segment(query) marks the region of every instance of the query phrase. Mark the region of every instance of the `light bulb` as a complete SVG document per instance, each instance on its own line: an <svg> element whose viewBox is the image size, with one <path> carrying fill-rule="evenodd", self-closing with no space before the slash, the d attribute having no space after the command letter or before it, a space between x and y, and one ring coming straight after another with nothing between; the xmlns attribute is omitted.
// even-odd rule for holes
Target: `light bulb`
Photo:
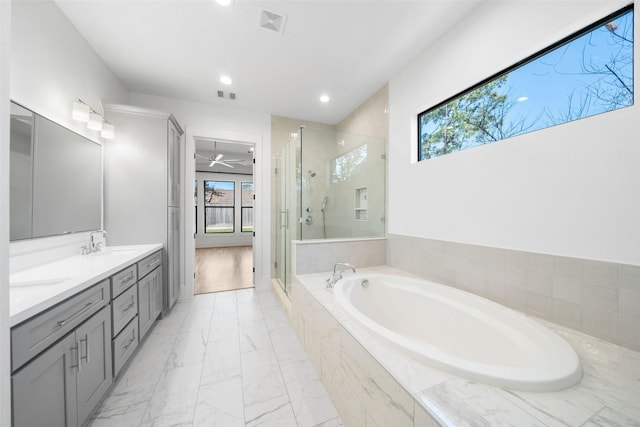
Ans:
<svg viewBox="0 0 640 427"><path fill-rule="evenodd" d="M89 106L82 102L83 101L78 100L73 103L72 114L72 119L85 123L89 121L90 110Z"/></svg>
<svg viewBox="0 0 640 427"><path fill-rule="evenodd" d="M98 114L94 112L91 112L89 116L89 120L87 124L87 127L92 130L99 131L103 130L102 129L103 123L103 118Z"/></svg>
<svg viewBox="0 0 640 427"><path fill-rule="evenodd" d="M101 136L106 139L113 139L115 135L115 129L113 125L106 121L102 124Z"/></svg>

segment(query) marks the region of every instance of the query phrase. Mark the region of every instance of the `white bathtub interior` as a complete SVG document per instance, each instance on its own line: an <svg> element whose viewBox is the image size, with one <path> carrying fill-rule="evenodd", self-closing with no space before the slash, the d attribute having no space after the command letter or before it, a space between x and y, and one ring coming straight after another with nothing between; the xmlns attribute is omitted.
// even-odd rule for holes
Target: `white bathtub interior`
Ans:
<svg viewBox="0 0 640 427"><path fill-rule="evenodd" d="M390 344L420 361L453 374L495 386L522 391L554 391L575 385L582 376L581 364L575 352L567 342L552 331L532 319L498 304L467 292L425 280L386 274L360 274L338 282L333 291L339 306L351 317ZM366 287L361 284L366 279Z"/></svg>

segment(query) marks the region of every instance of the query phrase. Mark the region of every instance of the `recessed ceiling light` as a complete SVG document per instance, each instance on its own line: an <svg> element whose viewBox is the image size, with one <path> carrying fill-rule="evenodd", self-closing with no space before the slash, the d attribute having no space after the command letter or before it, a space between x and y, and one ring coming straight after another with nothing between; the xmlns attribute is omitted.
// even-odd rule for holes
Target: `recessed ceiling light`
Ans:
<svg viewBox="0 0 640 427"><path fill-rule="evenodd" d="M231 85L233 81L232 80L229 76L225 75L222 75L220 78L220 82L223 84L227 85Z"/></svg>
<svg viewBox="0 0 640 427"><path fill-rule="evenodd" d="M226 7L229 6L233 3L233 0L215 0L218 5Z"/></svg>
<svg viewBox="0 0 640 427"><path fill-rule="evenodd" d="M325 95L321 95L320 100L323 103L328 103L330 101L330 97L328 95L324 94Z"/></svg>

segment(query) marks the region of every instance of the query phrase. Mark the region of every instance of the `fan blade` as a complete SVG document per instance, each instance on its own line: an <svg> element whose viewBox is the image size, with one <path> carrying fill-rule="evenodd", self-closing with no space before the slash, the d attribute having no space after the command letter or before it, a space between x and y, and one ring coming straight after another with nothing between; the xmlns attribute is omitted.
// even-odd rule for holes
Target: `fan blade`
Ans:
<svg viewBox="0 0 640 427"><path fill-rule="evenodd" d="M210 160L210 157L207 157L198 153L195 153L196 156L202 159Z"/></svg>
<svg viewBox="0 0 640 427"><path fill-rule="evenodd" d="M223 158L223 154L221 153L217 155L214 160L217 161L221 160Z"/></svg>
<svg viewBox="0 0 640 427"><path fill-rule="evenodd" d="M220 162L216 162L219 164L230 168L234 168L235 167L222 161L218 161Z"/></svg>
<svg viewBox="0 0 640 427"><path fill-rule="evenodd" d="M209 165L209 167L210 167L214 166L217 162L214 160L213 159Z"/></svg>

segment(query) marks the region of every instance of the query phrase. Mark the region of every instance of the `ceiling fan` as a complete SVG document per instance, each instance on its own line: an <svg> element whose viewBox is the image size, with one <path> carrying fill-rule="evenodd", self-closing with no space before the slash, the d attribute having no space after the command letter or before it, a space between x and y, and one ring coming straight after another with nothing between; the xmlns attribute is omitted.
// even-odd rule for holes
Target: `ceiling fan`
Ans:
<svg viewBox="0 0 640 427"><path fill-rule="evenodd" d="M225 166L230 168L234 168L234 165L243 165L245 161L242 159L232 159L222 160L225 155L221 153L215 154L217 151L217 142L215 142L214 149L214 156L209 157L196 153L196 156L202 159L210 161L209 166L210 168L217 164Z"/></svg>

